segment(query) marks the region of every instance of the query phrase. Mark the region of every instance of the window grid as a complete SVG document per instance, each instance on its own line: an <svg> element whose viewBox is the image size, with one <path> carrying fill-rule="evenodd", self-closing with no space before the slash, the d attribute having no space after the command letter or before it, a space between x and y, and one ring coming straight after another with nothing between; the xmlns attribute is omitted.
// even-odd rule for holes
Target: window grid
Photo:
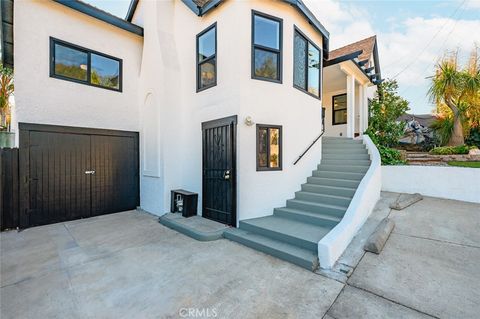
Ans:
<svg viewBox="0 0 480 319"><path fill-rule="evenodd" d="M282 156L283 149L282 145L283 137L282 126L277 125L256 124L256 161L257 171L275 171L282 170ZM278 138L277 142L278 150L278 167L271 167L271 130L278 130ZM266 133L266 140L267 138L266 147L266 166L260 166L260 131L265 129Z"/></svg>
<svg viewBox="0 0 480 319"><path fill-rule="evenodd" d="M302 32L294 25L294 36L293 38L294 44L293 46L294 52L296 48L295 45L295 37L298 36L305 42L305 50L304 54L305 56L304 67L305 71L304 78L305 87L300 86L295 83L295 80L293 82L293 86L298 89L307 94L320 100L322 96L322 83L323 61L323 51L316 45ZM309 85L309 76L308 57L309 45L310 45L319 51L320 56L319 57L319 69L318 92L318 96L308 91ZM298 72L296 69L296 65L297 64L293 63L294 73ZM295 57L295 51L293 56ZM293 78L295 79L295 74Z"/></svg>
<svg viewBox="0 0 480 319"><path fill-rule="evenodd" d="M196 57L197 63L196 74L197 72L196 79L197 83L196 87L197 89L197 93L217 85L217 22L207 28L197 35L196 40ZM200 61L199 56L200 55L199 48L199 42L202 36L203 36L213 29L215 34L214 40L215 44L214 48L214 53L208 57ZM201 67L205 64L212 62L213 60L214 72L214 80L212 84L201 87Z"/></svg>
<svg viewBox="0 0 480 319"><path fill-rule="evenodd" d="M85 48L65 41L50 37L50 77L83 84L99 88L115 91L122 92L123 78L123 60L109 55ZM56 45L82 52L87 54L87 79L85 80L76 79L71 77L61 75L56 73L55 70ZM104 57L119 62L119 79L118 88L109 87L96 84L91 82L91 55L93 54Z"/></svg>
<svg viewBox="0 0 480 319"><path fill-rule="evenodd" d="M332 96L332 125L336 125L347 124L347 122L348 120L337 122L336 122L335 118L336 118L335 116L337 112L347 111L347 106L345 102L345 107L340 109L335 109L334 104L335 106L335 99L341 97L345 96L346 98L347 94L345 92L344 94L340 94L338 95Z"/></svg>
<svg viewBox="0 0 480 319"><path fill-rule="evenodd" d="M251 38L252 36L251 69L251 75L252 79L256 79L261 80L279 83L282 83L282 62L283 22L281 18L276 17L253 10L252 11L252 23L251 27L252 33ZM255 44L255 17L257 16L278 23L279 28L278 37L278 49L272 47L268 47L260 44ZM255 68L255 64L256 50L260 50L276 54L277 58L277 75L276 79L269 78L256 75Z"/></svg>

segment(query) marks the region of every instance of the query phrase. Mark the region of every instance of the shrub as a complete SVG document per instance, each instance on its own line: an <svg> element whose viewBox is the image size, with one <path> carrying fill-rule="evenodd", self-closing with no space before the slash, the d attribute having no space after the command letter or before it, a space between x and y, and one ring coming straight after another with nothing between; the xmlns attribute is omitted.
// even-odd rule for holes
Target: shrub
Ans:
<svg viewBox="0 0 480 319"><path fill-rule="evenodd" d="M404 164L407 162L406 161L402 159L401 152L398 150L383 146L379 145L377 145L381 158L381 161L383 165L399 165Z"/></svg>
<svg viewBox="0 0 480 319"><path fill-rule="evenodd" d="M471 129L468 137L466 140L466 144L470 146L475 146L478 148L480 148L480 127L476 127Z"/></svg>
<svg viewBox="0 0 480 319"><path fill-rule="evenodd" d="M446 117L439 118L432 123L431 128L435 130L435 135L440 145L446 145L449 141L452 135L454 126L453 117L450 116Z"/></svg>
<svg viewBox="0 0 480 319"><path fill-rule="evenodd" d="M464 154L468 154L471 147L470 147L466 145L462 145L458 146L453 146L437 147L430 151L431 154L438 155L447 155Z"/></svg>
<svg viewBox="0 0 480 319"><path fill-rule="evenodd" d="M375 144L387 147L395 146L398 142L399 138L404 134L405 124L402 122L397 122L398 117L408 111L408 101L407 101L397 94L398 86L396 80L387 80L380 84L375 95L370 104L370 110L371 116L369 120L369 126L365 133L369 135L374 140Z"/></svg>

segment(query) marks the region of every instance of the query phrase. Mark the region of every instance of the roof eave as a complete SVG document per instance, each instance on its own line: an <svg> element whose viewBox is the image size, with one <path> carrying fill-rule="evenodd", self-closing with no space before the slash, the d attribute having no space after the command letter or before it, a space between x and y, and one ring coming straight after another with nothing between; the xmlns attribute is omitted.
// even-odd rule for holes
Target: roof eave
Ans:
<svg viewBox="0 0 480 319"><path fill-rule="evenodd" d="M353 60L358 58L359 56L363 51L361 50L359 50L342 56L340 56L331 60L328 60L324 62L324 67L327 67L333 65L350 60Z"/></svg>
<svg viewBox="0 0 480 319"><path fill-rule="evenodd" d="M143 28L139 26L133 24L128 21L124 20L83 2L75 0L52 0L65 6L77 11L85 14L89 16L97 19L124 30L135 34L143 37Z"/></svg>
<svg viewBox="0 0 480 319"><path fill-rule="evenodd" d="M330 35L326 28L325 28L315 16L301 0L282 0L285 2L295 7L308 21L322 36L324 41L323 40L324 59L327 60L329 53L329 37Z"/></svg>

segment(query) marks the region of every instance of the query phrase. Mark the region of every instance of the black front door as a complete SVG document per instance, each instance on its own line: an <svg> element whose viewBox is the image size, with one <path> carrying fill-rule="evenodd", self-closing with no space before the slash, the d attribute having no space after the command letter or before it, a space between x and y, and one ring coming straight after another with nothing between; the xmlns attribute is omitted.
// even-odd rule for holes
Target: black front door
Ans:
<svg viewBox="0 0 480 319"><path fill-rule="evenodd" d="M228 225L236 226L236 132L237 116L229 117L202 123L203 151L203 191L202 202L203 216Z"/></svg>

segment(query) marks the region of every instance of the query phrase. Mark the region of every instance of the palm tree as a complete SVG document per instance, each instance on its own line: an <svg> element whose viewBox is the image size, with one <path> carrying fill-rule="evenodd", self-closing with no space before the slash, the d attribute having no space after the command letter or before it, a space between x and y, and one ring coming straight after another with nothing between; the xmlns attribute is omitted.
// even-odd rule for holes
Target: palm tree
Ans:
<svg viewBox="0 0 480 319"><path fill-rule="evenodd" d="M443 103L449 107L453 114L453 129L452 134L447 144L453 146L464 144L464 138L462 122L463 111L470 106L470 102L480 93L480 70L477 57L477 52L476 48L472 54L472 58L468 66L463 70L458 67L458 53L456 52L444 58L436 65L436 73L432 78L432 82L429 90L429 94L433 102L439 104Z"/></svg>
<svg viewBox="0 0 480 319"><path fill-rule="evenodd" d="M4 67L0 62L0 130L4 130L8 129L9 125L10 108L10 104L9 97L13 94L14 90L13 76L13 72L10 68Z"/></svg>

